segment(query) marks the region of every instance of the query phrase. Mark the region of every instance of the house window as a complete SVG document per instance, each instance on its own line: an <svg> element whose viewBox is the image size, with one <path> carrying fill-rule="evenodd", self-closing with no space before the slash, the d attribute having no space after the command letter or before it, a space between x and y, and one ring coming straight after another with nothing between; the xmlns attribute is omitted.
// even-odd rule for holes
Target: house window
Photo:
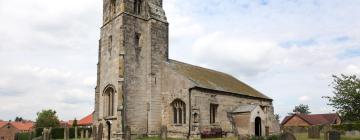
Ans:
<svg viewBox="0 0 360 140"><path fill-rule="evenodd" d="M184 102L178 99L177 99L173 101L171 105L172 105L173 109L173 123L176 124L186 124L186 106Z"/></svg>
<svg viewBox="0 0 360 140"><path fill-rule="evenodd" d="M140 14L142 9L141 10L142 4L142 0L134 0L134 13L138 15Z"/></svg>
<svg viewBox="0 0 360 140"><path fill-rule="evenodd" d="M216 118L217 112L218 104L210 104L210 124L212 124L216 122Z"/></svg>
<svg viewBox="0 0 360 140"><path fill-rule="evenodd" d="M111 88L107 88L105 91L104 96L104 107L105 115L108 116L113 116L114 114L114 92L113 88L109 87Z"/></svg>

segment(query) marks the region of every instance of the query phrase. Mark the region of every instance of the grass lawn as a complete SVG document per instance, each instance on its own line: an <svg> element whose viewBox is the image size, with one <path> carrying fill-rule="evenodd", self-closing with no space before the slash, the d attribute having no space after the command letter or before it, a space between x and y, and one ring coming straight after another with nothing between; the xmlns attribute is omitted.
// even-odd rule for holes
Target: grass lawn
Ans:
<svg viewBox="0 0 360 140"><path fill-rule="evenodd" d="M205 139L206 140L237 140L237 138L235 137L230 137L228 138L219 138ZM150 137L152 138L148 138L136 139L139 140L160 140L160 138L158 137ZM169 140L185 140L187 139L182 139L170 138L166 139Z"/></svg>
<svg viewBox="0 0 360 140"><path fill-rule="evenodd" d="M296 133L298 134L294 134L297 140L324 140L324 134L319 135L321 136L320 139L310 139L308 138L308 134L306 133ZM341 136L341 140L360 140L360 138L358 137L349 137Z"/></svg>

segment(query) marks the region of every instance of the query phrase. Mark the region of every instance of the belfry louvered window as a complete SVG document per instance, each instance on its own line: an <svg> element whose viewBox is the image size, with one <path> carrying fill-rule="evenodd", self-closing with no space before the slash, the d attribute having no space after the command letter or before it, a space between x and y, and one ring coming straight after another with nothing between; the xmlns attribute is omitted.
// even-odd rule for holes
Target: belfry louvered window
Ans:
<svg viewBox="0 0 360 140"><path fill-rule="evenodd" d="M177 99L172 102L173 114L173 123L176 124L186 124L186 104L182 101L178 99Z"/></svg>

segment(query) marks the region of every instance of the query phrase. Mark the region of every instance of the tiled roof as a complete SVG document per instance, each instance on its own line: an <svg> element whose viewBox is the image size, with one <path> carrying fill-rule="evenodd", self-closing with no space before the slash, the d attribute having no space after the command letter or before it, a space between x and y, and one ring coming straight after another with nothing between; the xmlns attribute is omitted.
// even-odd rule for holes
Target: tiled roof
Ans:
<svg viewBox="0 0 360 140"><path fill-rule="evenodd" d="M19 130L31 130L33 128L34 124L33 122L11 122L10 124L12 125Z"/></svg>
<svg viewBox="0 0 360 140"><path fill-rule="evenodd" d="M242 95L267 99L271 100L271 99L253 88L230 75L220 72L200 67L173 60L169 60L170 64L170 65L174 70L188 79L193 82L196 86L209 89L228 92Z"/></svg>
<svg viewBox="0 0 360 140"><path fill-rule="evenodd" d="M78 121L78 125L81 126L92 125L93 121L93 113L92 113L87 116Z"/></svg>
<svg viewBox="0 0 360 140"><path fill-rule="evenodd" d="M7 122L1 121L0 122L0 128L7 124Z"/></svg>
<svg viewBox="0 0 360 140"><path fill-rule="evenodd" d="M334 121L338 118L338 114L336 113L331 113L329 114L308 114L310 115L302 114L295 114L291 116L286 116L282 122L281 124L283 125L292 118L292 117L297 116L305 121L311 125L317 125L328 124L332 124L336 122Z"/></svg>

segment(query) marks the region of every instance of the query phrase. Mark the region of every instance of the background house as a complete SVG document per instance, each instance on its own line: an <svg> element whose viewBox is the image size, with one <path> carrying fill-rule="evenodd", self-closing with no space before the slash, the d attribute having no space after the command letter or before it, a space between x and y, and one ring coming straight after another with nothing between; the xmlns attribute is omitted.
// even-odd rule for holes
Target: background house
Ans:
<svg viewBox="0 0 360 140"><path fill-rule="evenodd" d="M30 121L12 122L8 122L0 121L0 140L14 140L15 136L16 133L25 132L33 131L32 130L34 126L34 123Z"/></svg>
<svg viewBox="0 0 360 140"><path fill-rule="evenodd" d="M290 116L285 117L281 124L283 128L284 127L302 127L318 125L338 124L341 124L341 120L340 116L336 113L331 113L329 114L308 114L310 115L304 114L294 114Z"/></svg>

